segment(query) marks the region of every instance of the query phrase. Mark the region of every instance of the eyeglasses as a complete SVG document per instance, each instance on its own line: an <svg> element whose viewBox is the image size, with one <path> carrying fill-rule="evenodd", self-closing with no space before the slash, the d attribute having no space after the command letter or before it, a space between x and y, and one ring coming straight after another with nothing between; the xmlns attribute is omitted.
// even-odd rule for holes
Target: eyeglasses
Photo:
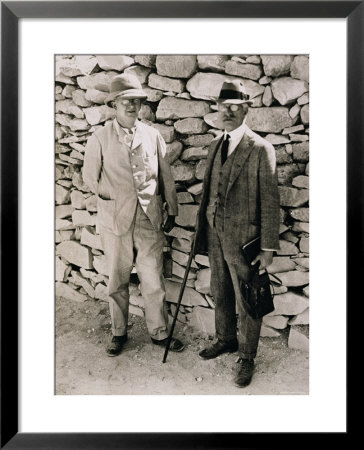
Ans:
<svg viewBox="0 0 364 450"><path fill-rule="evenodd" d="M236 104L227 104L219 103L217 104L218 110L223 111L229 110L233 112L239 111L240 105Z"/></svg>
<svg viewBox="0 0 364 450"><path fill-rule="evenodd" d="M141 104L141 99L137 98L125 99L121 99L119 98L117 99L118 103L119 103L125 106L130 105L128 104L133 104L137 106L140 106Z"/></svg>

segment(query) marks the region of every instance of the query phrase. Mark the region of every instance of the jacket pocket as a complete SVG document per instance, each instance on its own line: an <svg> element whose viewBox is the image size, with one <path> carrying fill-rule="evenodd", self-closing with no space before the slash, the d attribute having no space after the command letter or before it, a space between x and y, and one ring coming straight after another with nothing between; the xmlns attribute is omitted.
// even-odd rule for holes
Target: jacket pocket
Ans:
<svg viewBox="0 0 364 450"><path fill-rule="evenodd" d="M250 221L248 224L247 231L248 232L247 234L248 240L254 239L256 237L260 235L260 226L259 222L254 221Z"/></svg>
<svg viewBox="0 0 364 450"><path fill-rule="evenodd" d="M163 220L163 204L162 199L160 195L155 195L151 197L151 198L146 210L146 214L148 217L155 230L158 231L162 228L161 227Z"/></svg>
<svg viewBox="0 0 364 450"><path fill-rule="evenodd" d="M155 178L157 177L158 171L158 159L157 155L153 155L155 156L142 156L144 168L146 176L146 179Z"/></svg>
<svg viewBox="0 0 364 450"><path fill-rule="evenodd" d="M101 225L108 229L112 231L114 227L115 215L116 205L116 201L114 200L105 200L98 196L98 220Z"/></svg>

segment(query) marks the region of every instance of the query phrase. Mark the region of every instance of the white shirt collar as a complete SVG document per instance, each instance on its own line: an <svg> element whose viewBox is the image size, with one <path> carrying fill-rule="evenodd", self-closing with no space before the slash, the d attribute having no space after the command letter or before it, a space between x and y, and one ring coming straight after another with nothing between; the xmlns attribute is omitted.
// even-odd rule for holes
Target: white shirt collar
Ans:
<svg viewBox="0 0 364 450"><path fill-rule="evenodd" d="M116 132L120 140L125 143L128 147L131 147L136 131L138 125L138 121L136 121L135 126L130 129L122 127L119 123L116 118L114 118L113 123Z"/></svg>
<svg viewBox="0 0 364 450"><path fill-rule="evenodd" d="M135 126L130 129L122 127L120 127L126 134L130 135L134 135L136 130L136 126Z"/></svg>
<svg viewBox="0 0 364 450"><path fill-rule="evenodd" d="M230 141L228 151L228 155L229 155L233 152L240 142L243 137L244 134L246 129L246 119L244 119L243 123L237 128L229 132L224 131L224 140L228 134L230 137Z"/></svg>
<svg viewBox="0 0 364 450"><path fill-rule="evenodd" d="M118 134L120 134L120 130L123 130L126 134L131 135L131 134L134 135L135 133L138 122L139 121L136 121L135 126L130 129L122 127L119 123L115 117L113 121L115 129Z"/></svg>

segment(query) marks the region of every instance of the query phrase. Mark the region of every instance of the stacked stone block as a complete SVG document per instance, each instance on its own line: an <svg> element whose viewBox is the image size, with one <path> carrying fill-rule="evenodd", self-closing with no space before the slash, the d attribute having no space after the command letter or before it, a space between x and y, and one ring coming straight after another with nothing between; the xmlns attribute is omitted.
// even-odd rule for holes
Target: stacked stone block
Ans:
<svg viewBox="0 0 364 450"><path fill-rule="evenodd" d="M104 105L111 78L123 72L136 74L149 96L140 113L140 119L159 130L167 144L167 153L178 193L179 215L176 220L177 226L166 236L167 248L172 259L172 276L165 280L168 304L173 315L192 242L210 141L221 132L222 125L219 121L214 101L224 80L239 79L254 102L247 115L247 126L271 142L276 151L281 213L280 236L280 250L276 252L269 272L278 276L282 281L282 286L275 285L275 311L263 319L262 337L277 337L285 330L289 332L288 345L292 348L308 350L309 301L309 59L307 55L64 55L56 56L55 103L56 138L55 155L56 294L77 301L83 301L89 298L103 301L107 299L107 270L97 227L96 196L91 193L81 177L85 145L94 131L114 118L114 110ZM182 322L193 326L208 334L214 334L214 302L210 292L210 272L208 256L197 254L193 261L178 318ZM143 315L143 300L138 289L136 278L131 277L131 313Z"/></svg>

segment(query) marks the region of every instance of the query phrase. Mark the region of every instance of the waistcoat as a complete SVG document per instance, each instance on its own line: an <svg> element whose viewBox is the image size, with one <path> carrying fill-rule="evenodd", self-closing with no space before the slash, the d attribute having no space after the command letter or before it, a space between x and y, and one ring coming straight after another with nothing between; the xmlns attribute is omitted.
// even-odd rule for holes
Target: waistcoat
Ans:
<svg viewBox="0 0 364 450"><path fill-rule="evenodd" d="M211 174L209 198L206 214L207 220L210 226L213 227L216 225L216 219L218 218L222 219L223 215L222 210L225 206L225 200L227 188L235 156L235 151L227 158L223 166L221 164L221 145L216 153L212 167Z"/></svg>

